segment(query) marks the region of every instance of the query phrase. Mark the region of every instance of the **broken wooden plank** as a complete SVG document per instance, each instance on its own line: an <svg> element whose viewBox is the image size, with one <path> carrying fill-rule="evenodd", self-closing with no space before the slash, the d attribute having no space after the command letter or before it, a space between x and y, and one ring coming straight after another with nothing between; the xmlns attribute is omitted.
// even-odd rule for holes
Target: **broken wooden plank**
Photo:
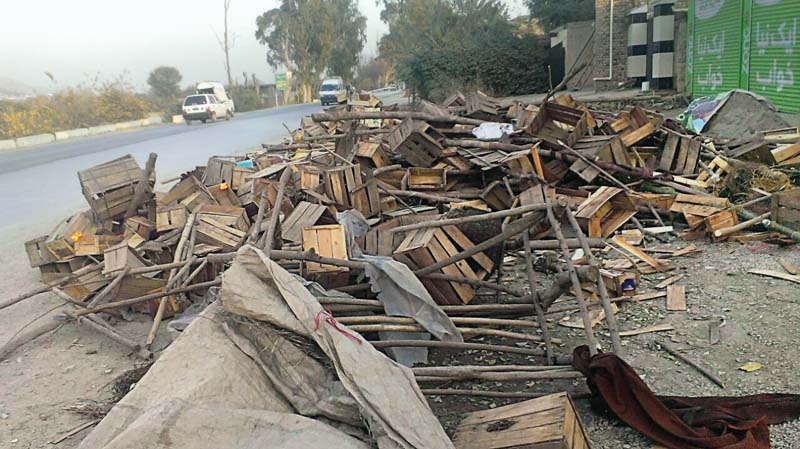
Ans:
<svg viewBox="0 0 800 449"><path fill-rule="evenodd" d="M667 288L667 303L666 307L668 311L686 311L687 309L685 285L669 285Z"/></svg>

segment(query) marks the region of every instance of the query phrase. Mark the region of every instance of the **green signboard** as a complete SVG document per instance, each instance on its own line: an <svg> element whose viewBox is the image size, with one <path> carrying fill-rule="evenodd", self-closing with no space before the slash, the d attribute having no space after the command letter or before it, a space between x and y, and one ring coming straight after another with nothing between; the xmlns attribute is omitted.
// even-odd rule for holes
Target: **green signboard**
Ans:
<svg viewBox="0 0 800 449"><path fill-rule="evenodd" d="M288 86L286 73L279 73L275 74L275 81L276 89L279 90L286 90Z"/></svg>
<svg viewBox="0 0 800 449"><path fill-rule="evenodd" d="M691 89L694 96L699 96L715 94L739 87L740 83L742 36L742 0L694 0L691 20L692 29L688 52L692 55L687 68L690 72Z"/></svg>
<svg viewBox="0 0 800 449"><path fill-rule="evenodd" d="M752 0L752 8L749 58L749 91L768 97L781 111L792 112L800 112L800 41L798 41L798 24L800 13L800 0ZM794 70L799 70L796 77Z"/></svg>

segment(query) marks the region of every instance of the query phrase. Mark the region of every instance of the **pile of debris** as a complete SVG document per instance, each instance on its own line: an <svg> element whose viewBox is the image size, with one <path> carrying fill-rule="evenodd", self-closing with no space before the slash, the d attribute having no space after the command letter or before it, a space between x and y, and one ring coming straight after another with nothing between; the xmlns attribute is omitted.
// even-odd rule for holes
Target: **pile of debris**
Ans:
<svg viewBox="0 0 800 449"><path fill-rule="evenodd" d="M748 241L759 240L788 244L800 241L800 191L792 185L800 159L800 129L768 130L746 141L716 141L688 131L680 123L636 106L613 112L595 110L565 94L540 104L502 106L498 100L479 93L453 95L441 104L423 102L414 111L384 105L367 93L348 103L304 119L289 141L233 157L211 157L206 164L165 183L173 185L166 193L154 193L156 155L152 154L143 170L129 155L78 173L90 209L67 218L49 234L25 243L31 266L40 269L44 286L0 304L0 309L50 290L72 306L66 315L127 346L137 355L149 359L161 321L219 299L226 313L269 325L319 345L340 377L350 375L327 338L378 348L407 367L428 360L428 349L496 351L500 353L542 357L542 365L426 366L410 371L419 383L431 385L468 380L503 382L576 378L585 375L567 366L573 357L557 352L559 340L550 335L548 316L569 314L560 323L582 329L591 356L601 348L593 327L604 321L610 335L610 351L622 355L621 337L660 329L619 330L615 318L621 303L666 297L668 310L686 310L685 290L678 275L661 283L657 292L640 292L640 275L671 270L670 259L697 251L691 244L677 251L654 248L650 243L674 238ZM564 394L529 404L528 412L558 408L562 423L552 440L587 441L568 399ZM460 426L457 447L479 447L482 432L502 431L504 413L499 409ZM145 341L133 341L108 323L133 311L153 316L152 328ZM504 281L503 265L518 260L526 267L527 286ZM427 388L418 394L475 395L474 390ZM313 294L315 305L302 313L289 297ZM341 379L372 422L376 416L348 380ZM252 305L263 296L277 296L281 306ZM525 398L531 394L481 391L480 395ZM440 447L429 439L408 443L406 447ZM522 432L517 445L544 443ZM758 272L800 281L795 273ZM544 272L555 273L551 284L543 287ZM418 408L411 417L428 419Z"/></svg>

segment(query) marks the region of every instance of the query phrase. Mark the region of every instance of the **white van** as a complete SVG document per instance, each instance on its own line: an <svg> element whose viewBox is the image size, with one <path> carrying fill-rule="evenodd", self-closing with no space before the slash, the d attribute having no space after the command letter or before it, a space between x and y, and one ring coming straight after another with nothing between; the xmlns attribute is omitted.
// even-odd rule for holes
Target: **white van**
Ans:
<svg viewBox="0 0 800 449"><path fill-rule="evenodd" d="M324 80L321 84L319 94L321 105L324 106L331 104L337 104L346 100L347 96L346 88L343 79L340 77L333 77Z"/></svg>
<svg viewBox="0 0 800 449"><path fill-rule="evenodd" d="M197 84L196 88L197 94L207 94L216 96L219 102L225 105L231 117L234 115L235 107L233 100L228 96L222 83L218 82L202 82Z"/></svg>

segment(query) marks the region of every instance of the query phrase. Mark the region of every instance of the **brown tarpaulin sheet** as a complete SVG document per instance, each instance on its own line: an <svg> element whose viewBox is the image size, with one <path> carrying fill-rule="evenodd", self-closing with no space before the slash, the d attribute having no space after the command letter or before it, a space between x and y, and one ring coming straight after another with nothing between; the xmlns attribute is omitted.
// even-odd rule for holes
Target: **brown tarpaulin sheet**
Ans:
<svg viewBox="0 0 800 449"><path fill-rule="evenodd" d="M739 397L690 397L656 396L629 365L614 354L598 354L591 357L587 346L580 346L574 350L573 365L587 377L587 383L593 394L593 406L607 409L628 425L656 442L672 449L770 449L768 426L800 417L800 395L786 394L763 394Z"/></svg>

